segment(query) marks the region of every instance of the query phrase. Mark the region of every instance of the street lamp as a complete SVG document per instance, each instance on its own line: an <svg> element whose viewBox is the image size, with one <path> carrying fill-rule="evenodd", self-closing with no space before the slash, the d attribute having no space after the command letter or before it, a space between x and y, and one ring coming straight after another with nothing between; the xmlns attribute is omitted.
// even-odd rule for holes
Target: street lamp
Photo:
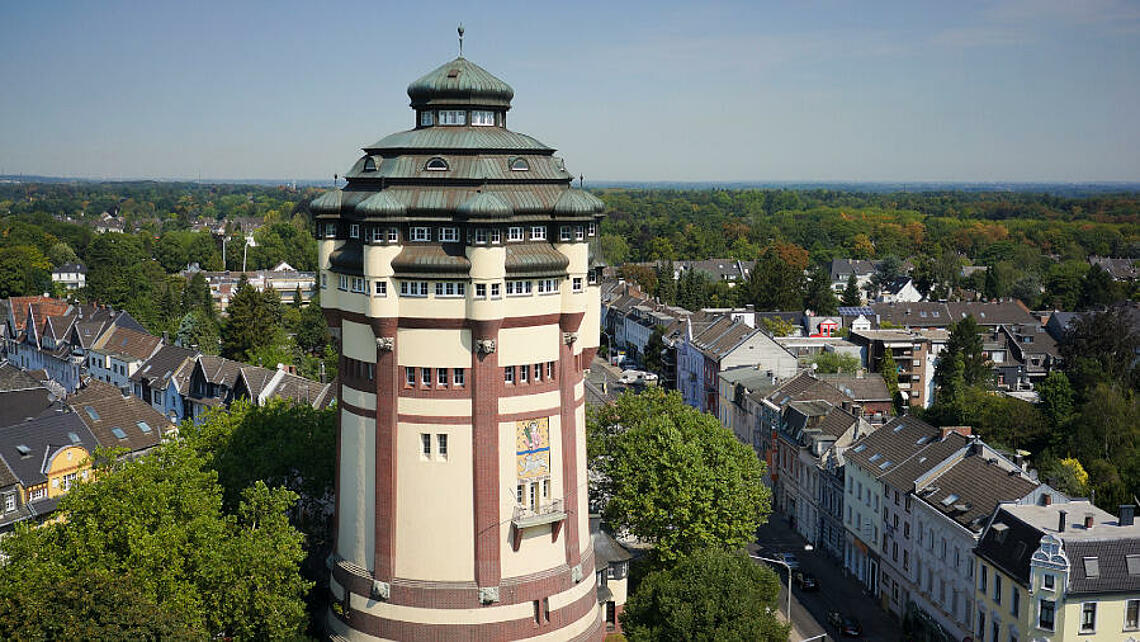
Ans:
<svg viewBox="0 0 1140 642"><path fill-rule="evenodd" d="M791 614L792 594L792 570L789 564L784 560L763 557L758 555L749 554L751 558L784 566L787 570L787 598L786 615L790 625L792 622ZM815 548L810 544L806 544L802 550L811 552Z"/></svg>

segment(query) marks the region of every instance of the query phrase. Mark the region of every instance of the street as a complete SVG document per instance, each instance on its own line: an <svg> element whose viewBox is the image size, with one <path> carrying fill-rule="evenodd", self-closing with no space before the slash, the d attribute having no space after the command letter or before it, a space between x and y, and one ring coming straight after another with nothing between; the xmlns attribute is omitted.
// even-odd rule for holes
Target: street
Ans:
<svg viewBox="0 0 1140 642"><path fill-rule="evenodd" d="M778 552L793 552L799 560L800 570L815 575L819 582L820 591L805 593L793 587L792 618L794 629L789 641L793 642L826 633L829 641L841 640L836 629L827 625L827 615L831 610L858 617L864 633L861 639L876 642L895 642L902 639L901 626L877 606L861 584L844 573L841 565L820 550L804 551L805 541L791 529L782 517L773 514L767 524L758 529L758 543L749 547L749 553L771 558ZM781 591L778 603L782 612L786 607L787 574L782 566L769 564L781 577Z"/></svg>

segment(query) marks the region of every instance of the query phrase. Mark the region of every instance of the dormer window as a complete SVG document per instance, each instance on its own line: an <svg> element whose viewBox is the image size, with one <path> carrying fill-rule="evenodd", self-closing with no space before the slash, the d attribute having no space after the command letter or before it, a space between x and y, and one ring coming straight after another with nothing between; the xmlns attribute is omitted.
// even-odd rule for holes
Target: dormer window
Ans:
<svg viewBox="0 0 1140 642"><path fill-rule="evenodd" d="M439 124L447 126L458 126L466 124L466 112L462 110L441 110L439 113Z"/></svg>
<svg viewBox="0 0 1140 642"><path fill-rule="evenodd" d="M421 111L420 114L420 126L425 127L429 127L434 125L434 117L433 112L429 111Z"/></svg>
<svg viewBox="0 0 1140 642"><path fill-rule="evenodd" d="M442 157L433 157L427 161L424 167L425 170L430 171L445 171L449 170L449 165Z"/></svg>
<svg viewBox="0 0 1140 642"><path fill-rule="evenodd" d="M495 126L495 114L493 111L485 110L473 110L471 113L471 124L475 126Z"/></svg>
<svg viewBox="0 0 1140 642"><path fill-rule="evenodd" d="M363 166L363 172L372 172L376 171L376 164L374 159L370 156L365 158Z"/></svg>
<svg viewBox="0 0 1140 642"><path fill-rule="evenodd" d="M519 157L521 158L515 158L510 161L510 167L511 171L528 171L530 168L528 161L526 159Z"/></svg>

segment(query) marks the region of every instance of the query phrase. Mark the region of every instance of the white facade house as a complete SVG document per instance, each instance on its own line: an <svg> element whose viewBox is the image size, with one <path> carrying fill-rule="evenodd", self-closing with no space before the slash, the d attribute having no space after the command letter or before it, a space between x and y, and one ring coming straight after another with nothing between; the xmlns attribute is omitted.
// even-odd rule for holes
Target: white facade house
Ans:
<svg viewBox="0 0 1140 642"><path fill-rule="evenodd" d="M62 284L66 289L71 290L82 288L86 286L86 266L76 263L66 263L52 270L51 278L53 282Z"/></svg>

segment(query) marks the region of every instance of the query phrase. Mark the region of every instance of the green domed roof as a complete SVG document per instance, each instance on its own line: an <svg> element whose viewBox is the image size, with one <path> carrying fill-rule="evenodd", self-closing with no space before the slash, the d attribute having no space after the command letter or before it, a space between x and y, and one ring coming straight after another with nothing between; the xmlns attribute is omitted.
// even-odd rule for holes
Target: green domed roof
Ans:
<svg viewBox="0 0 1140 642"><path fill-rule="evenodd" d="M406 209L404 205L395 199L387 191L381 191L374 194L358 204L355 209L358 214L368 217L375 216L400 216L406 214Z"/></svg>
<svg viewBox="0 0 1140 642"><path fill-rule="evenodd" d="M587 215L604 211L604 203L593 195L582 190L569 189L560 196L553 209L555 214L574 215Z"/></svg>
<svg viewBox="0 0 1140 642"><path fill-rule="evenodd" d="M319 215L326 214L339 214L343 201L344 192L338 188L324 193L312 201L310 205L310 209L313 213Z"/></svg>
<svg viewBox="0 0 1140 642"><path fill-rule="evenodd" d="M461 203L456 210L458 214L479 218L498 217L510 217L513 213L513 208L501 199L487 192L479 192L474 196Z"/></svg>
<svg viewBox="0 0 1140 642"><path fill-rule="evenodd" d="M461 56L437 68L410 84L407 90L413 109L434 105L472 105L509 108L514 92L510 86L484 69Z"/></svg>

